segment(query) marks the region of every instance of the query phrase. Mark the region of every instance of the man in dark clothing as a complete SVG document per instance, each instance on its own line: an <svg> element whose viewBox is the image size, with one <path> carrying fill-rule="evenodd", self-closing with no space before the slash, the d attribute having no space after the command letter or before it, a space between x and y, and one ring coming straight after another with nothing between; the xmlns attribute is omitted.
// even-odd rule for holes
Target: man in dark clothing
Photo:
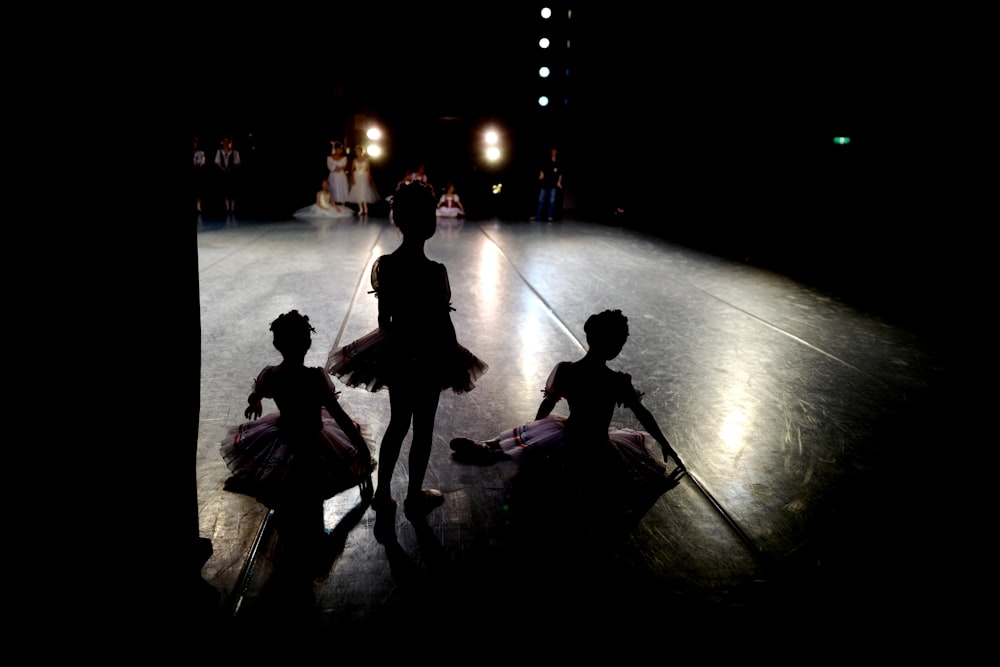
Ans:
<svg viewBox="0 0 1000 667"><path fill-rule="evenodd" d="M554 217L554 212L556 207L558 190L562 189L562 174L561 165L558 160L558 149L553 147L550 151L550 158L544 162L540 168L538 178L540 185L536 214L531 220L542 220L543 212L547 212L545 219L552 221Z"/></svg>

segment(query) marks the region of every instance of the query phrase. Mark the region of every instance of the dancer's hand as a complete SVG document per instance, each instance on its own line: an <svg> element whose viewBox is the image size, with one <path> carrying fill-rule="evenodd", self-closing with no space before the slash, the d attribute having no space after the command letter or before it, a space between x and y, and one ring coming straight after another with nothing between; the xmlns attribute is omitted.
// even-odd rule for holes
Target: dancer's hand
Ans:
<svg viewBox="0 0 1000 667"><path fill-rule="evenodd" d="M261 401L258 400L247 407L245 411L245 417L248 419L253 419L255 420L261 416L262 412L262 406Z"/></svg>

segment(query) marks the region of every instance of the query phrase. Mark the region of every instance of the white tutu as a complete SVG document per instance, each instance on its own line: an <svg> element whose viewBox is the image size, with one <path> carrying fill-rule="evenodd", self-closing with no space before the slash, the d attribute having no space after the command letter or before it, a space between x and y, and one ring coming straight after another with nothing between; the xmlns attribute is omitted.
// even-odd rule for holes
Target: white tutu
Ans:
<svg viewBox="0 0 1000 667"><path fill-rule="evenodd" d="M354 212L351 208L344 206L340 207L339 211L332 208L323 208L313 203L312 205L301 208L293 213L293 217L300 220L325 220L345 218L354 216Z"/></svg>

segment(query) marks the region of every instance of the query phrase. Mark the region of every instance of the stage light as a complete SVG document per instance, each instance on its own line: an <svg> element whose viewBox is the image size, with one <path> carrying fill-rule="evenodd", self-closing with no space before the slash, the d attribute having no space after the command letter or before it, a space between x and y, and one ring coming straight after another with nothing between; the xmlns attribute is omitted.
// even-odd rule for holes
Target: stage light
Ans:
<svg viewBox="0 0 1000 667"><path fill-rule="evenodd" d="M550 44L550 40L547 38L541 38L539 41L539 47L543 49L547 49L548 48Z"/></svg>
<svg viewBox="0 0 1000 667"><path fill-rule="evenodd" d="M549 76L550 72L549 68L544 66L539 69L539 76L542 78L546 78Z"/></svg>
<svg viewBox="0 0 1000 667"><path fill-rule="evenodd" d="M503 135L503 129L491 124L481 128L480 135L479 158L481 166L485 167L492 171L502 166L507 157L506 153L507 149Z"/></svg>
<svg viewBox="0 0 1000 667"><path fill-rule="evenodd" d="M377 158L381 155L382 151L381 147L376 144L371 144L366 148L366 152L369 156L373 158Z"/></svg>
<svg viewBox="0 0 1000 667"><path fill-rule="evenodd" d="M550 18L552 14L552 10L547 7L545 7L541 9L541 14L542 18L546 19Z"/></svg>
<svg viewBox="0 0 1000 667"><path fill-rule="evenodd" d="M849 144L851 140L850 137L842 136L838 136L833 139L834 143L840 145L844 145Z"/></svg>
<svg viewBox="0 0 1000 667"><path fill-rule="evenodd" d="M544 96L540 96L538 100L538 104L543 107L547 106L549 102L548 97Z"/></svg>
<svg viewBox="0 0 1000 667"><path fill-rule="evenodd" d="M381 137L381 132L379 128L375 127L372 127L367 130L366 136L372 141L376 141Z"/></svg>

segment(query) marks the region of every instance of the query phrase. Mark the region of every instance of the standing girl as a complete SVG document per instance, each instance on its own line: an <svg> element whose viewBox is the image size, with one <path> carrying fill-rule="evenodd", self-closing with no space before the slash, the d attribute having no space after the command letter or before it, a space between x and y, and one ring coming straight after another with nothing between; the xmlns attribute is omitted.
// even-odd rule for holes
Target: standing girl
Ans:
<svg viewBox="0 0 1000 667"><path fill-rule="evenodd" d="M411 520L425 515L443 502L443 493L436 489L422 487L430 456L435 418L441 392L450 389L457 393L471 391L476 380L488 369L487 364L458 343L451 317L451 291L446 266L425 256L424 245L436 231L436 200L432 187L414 181L397 189L392 202L393 222L402 233L402 243L393 253L378 258L372 268L371 283L378 302L378 328L348 345L331 350L326 367L328 372L341 378L350 386L364 386L372 392L388 386L391 415L379 452L379 474L372 504L377 514L391 515L396 505L390 486L403 441L412 424L413 429L404 511Z"/></svg>
<svg viewBox="0 0 1000 667"><path fill-rule="evenodd" d="M378 201L379 197L371 171L371 163L365 152L363 147L359 145L355 150L355 155L351 164L351 185L348 196L348 201L355 203L359 206L359 214L368 215L368 205Z"/></svg>
<svg viewBox="0 0 1000 667"><path fill-rule="evenodd" d="M344 152L343 144L339 141L334 141L332 152L327 158L328 178L330 198L337 206L344 206L349 197L348 159Z"/></svg>

